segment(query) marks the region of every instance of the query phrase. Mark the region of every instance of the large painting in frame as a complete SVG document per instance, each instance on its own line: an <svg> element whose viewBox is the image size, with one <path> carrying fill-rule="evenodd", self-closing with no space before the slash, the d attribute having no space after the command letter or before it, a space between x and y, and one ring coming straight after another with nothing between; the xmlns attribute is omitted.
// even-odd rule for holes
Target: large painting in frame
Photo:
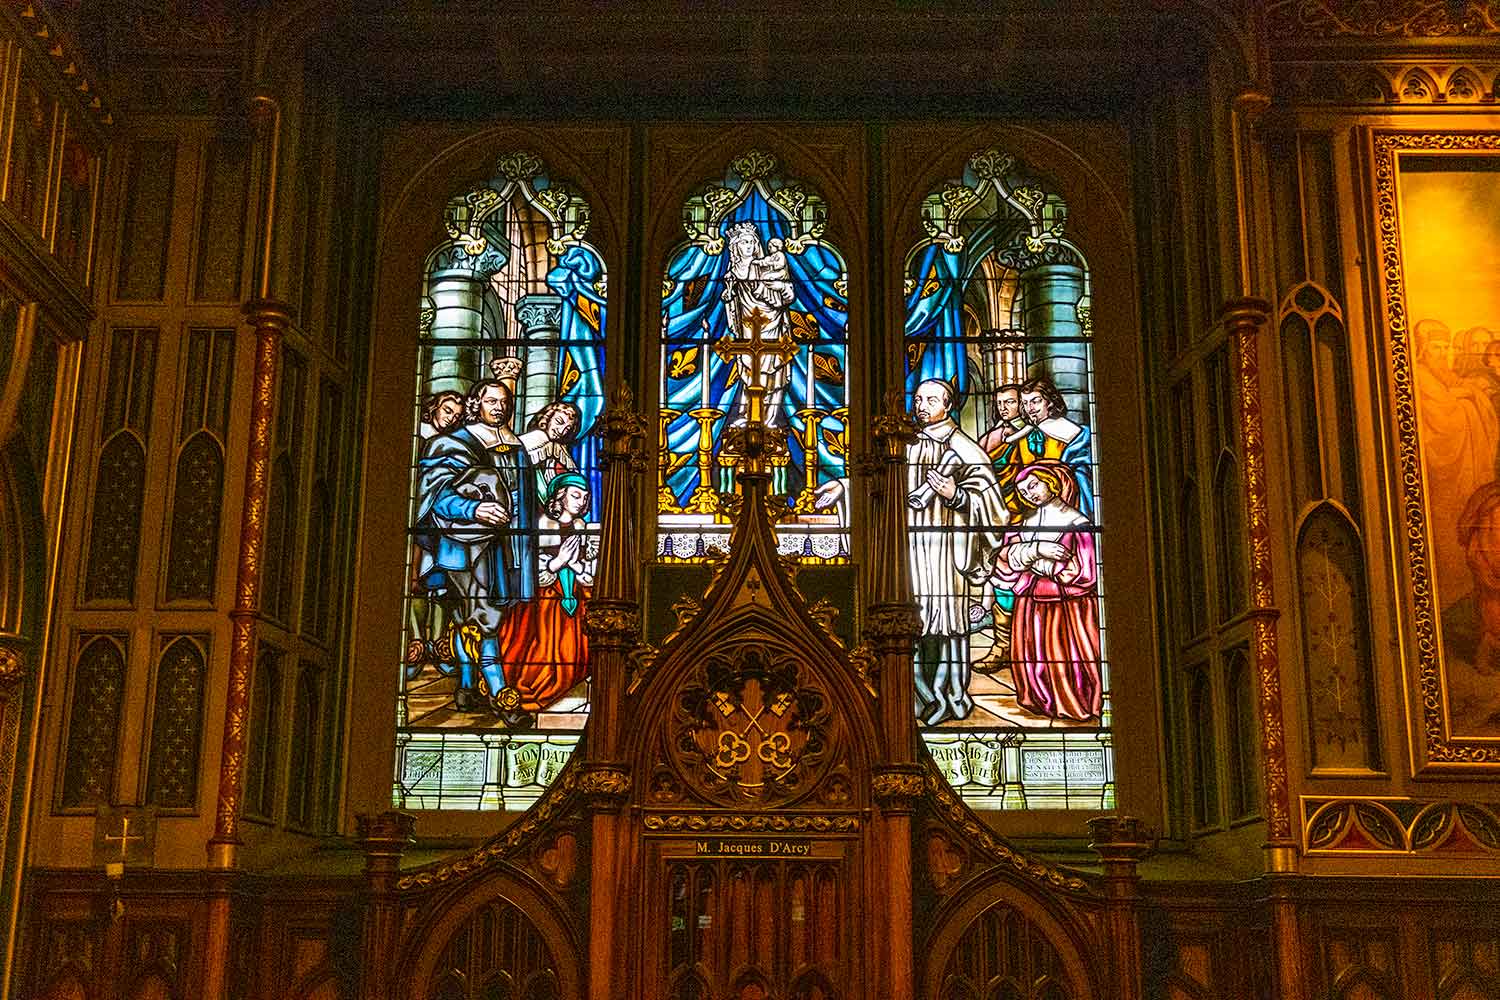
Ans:
<svg viewBox="0 0 1500 1000"><path fill-rule="evenodd" d="M1500 265L1500 133L1381 132L1374 136L1377 207L1390 368L1393 381L1402 510L1417 653L1414 708L1422 731L1418 765L1428 769L1500 768Z"/></svg>

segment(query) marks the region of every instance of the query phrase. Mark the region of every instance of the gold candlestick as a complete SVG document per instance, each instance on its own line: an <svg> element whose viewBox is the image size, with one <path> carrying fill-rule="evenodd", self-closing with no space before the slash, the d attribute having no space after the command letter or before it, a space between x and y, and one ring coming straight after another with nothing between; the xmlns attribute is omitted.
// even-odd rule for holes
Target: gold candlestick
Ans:
<svg viewBox="0 0 1500 1000"><path fill-rule="evenodd" d="M725 415L725 411L710 407L702 407L687 413L699 424L699 435L697 449L697 459L699 482L684 508L684 512L697 514L712 515L719 513L720 507L719 495L712 481L713 462L712 457L714 423Z"/></svg>
<svg viewBox="0 0 1500 1000"><path fill-rule="evenodd" d="M814 502L815 492L818 485L817 476L819 468L818 436L822 421L830 414L814 406L807 406L795 412L803 421L802 443L804 451L804 464L805 484L794 505L793 513L800 515L813 513L815 509Z"/></svg>
<svg viewBox="0 0 1500 1000"><path fill-rule="evenodd" d="M668 434L669 427L683 412L663 407L659 412L660 429L659 434L660 446L658 504L659 513L681 513L682 509L669 485L668 480L671 470L671 453L669 449Z"/></svg>

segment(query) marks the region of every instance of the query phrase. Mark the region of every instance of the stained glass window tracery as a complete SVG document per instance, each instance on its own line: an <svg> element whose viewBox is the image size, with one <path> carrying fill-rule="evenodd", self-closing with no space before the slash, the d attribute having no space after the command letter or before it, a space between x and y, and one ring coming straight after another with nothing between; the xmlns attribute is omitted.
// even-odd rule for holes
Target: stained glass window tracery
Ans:
<svg viewBox="0 0 1500 1000"><path fill-rule="evenodd" d="M911 573L925 628L914 661L917 708L927 746L952 784L975 805L999 808L1110 808L1114 793L1100 539L1103 504L1097 475L1089 270L1083 251L1068 236L1066 202L1013 156L991 148L971 156L962 175L929 194L920 209L924 235L906 259L906 393L919 431L907 454Z"/></svg>
<svg viewBox="0 0 1500 1000"><path fill-rule="evenodd" d="M591 208L575 189L551 177L540 157L520 151L499 157L492 181L450 199L443 218L449 237L427 257L415 406L405 648L399 677L395 802L413 808L523 808L536 798L570 755L589 711L587 643L581 627L597 560L601 486L597 424L604 405L605 267L587 237Z"/></svg>
<svg viewBox="0 0 1500 1000"><path fill-rule="evenodd" d="M786 456L774 469L771 491L786 510L778 515L777 531L781 553L812 563L841 563L849 560L848 507L843 486L849 442L846 366L849 282L842 255L825 240L828 207L822 196L804 183L784 177L774 154L756 148L732 160L722 179L702 185L682 206L685 240L670 254L662 282L660 357L660 435L657 558L668 563L701 561L714 549L727 551L731 525L732 459L724 447L725 430L745 421L746 381L758 377L765 383L765 423L787 436ZM753 361L725 350L735 339L784 343L786 354Z"/></svg>

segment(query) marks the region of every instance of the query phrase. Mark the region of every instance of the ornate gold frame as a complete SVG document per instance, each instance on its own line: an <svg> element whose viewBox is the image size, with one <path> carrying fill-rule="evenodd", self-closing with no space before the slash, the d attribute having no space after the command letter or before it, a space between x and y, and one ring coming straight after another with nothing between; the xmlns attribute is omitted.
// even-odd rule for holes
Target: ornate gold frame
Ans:
<svg viewBox="0 0 1500 1000"><path fill-rule="evenodd" d="M1417 650L1415 685L1421 726L1420 759L1414 761L1418 769L1500 769L1500 737L1454 737L1449 733L1444 666L1441 659L1436 605L1429 568L1429 541L1423 471L1417 438L1418 432L1400 239L1400 225L1396 173L1401 153L1492 153L1500 157L1500 134L1473 132L1402 132L1374 133L1374 182L1385 323L1390 332L1387 345L1397 436L1396 444L1400 478L1400 507L1410 568L1411 611Z"/></svg>

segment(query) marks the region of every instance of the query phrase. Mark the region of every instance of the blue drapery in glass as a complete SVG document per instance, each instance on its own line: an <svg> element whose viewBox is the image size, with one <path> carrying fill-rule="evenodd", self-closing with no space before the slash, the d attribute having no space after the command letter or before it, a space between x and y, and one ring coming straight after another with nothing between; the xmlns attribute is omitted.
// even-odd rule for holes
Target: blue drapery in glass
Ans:
<svg viewBox="0 0 1500 1000"><path fill-rule="evenodd" d="M950 380L962 397L968 390L967 346L963 341L963 290L961 254L948 252L937 244L928 244L918 255L913 275L915 286L907 297L905 334L908 346L906 393L909 402L917 385L928 379Z"/></svg>
<svg viewBox="0 0 1500 1000"><path fill-rule="evenodd" d="M710 255L701 246L689 245L673 255L665 275L673 285L663 301L665 350L662 407L680 413L666 428L668 451L677 456L696 454L700 424L688 414L702 406L706 376L708 405L726 414L713 421L713 438L718 441L742 389L738 379L730 380L736 366L721 359L711 346L728 333L728 319L721 297L729 264L729 249ZM841 259L827 247L810 245L800 254L786 254L795 295L790 310L810 316L819 333L811 346L821 360L816 365L812 405L825 413L846 405L846 370L847 298L834 286L845 273ZM790 362L790 380L781 402L793 468L805 469L803 439L806 418L796 415L807 406L807 368L812 352L805 348ZM787 221L756 189L723 221L721 231L738 222L753 223L764 247L771 238L788 238ZM821 435L816 447L820 482L844 476L844 456L835 454ZM698 481L696 466L690 461L670 475L667 483L679 503L686 503ZM827 418L821 427L833 431L844 430L836 421Z"/></svg>
<svg viewBox="0 0 1500 1000"><path fill-rule="evenodd" d="M586 247L572 246L563 253L546 277L548 288L562 299L557 374L560 398L579 408L580 420L573 452L579 467L589 477L593 504L590 520L599 521L602 492L598 437L595 425L604 407L603 370L605 298L594 286L604 271L597 253Z"/></svg>

